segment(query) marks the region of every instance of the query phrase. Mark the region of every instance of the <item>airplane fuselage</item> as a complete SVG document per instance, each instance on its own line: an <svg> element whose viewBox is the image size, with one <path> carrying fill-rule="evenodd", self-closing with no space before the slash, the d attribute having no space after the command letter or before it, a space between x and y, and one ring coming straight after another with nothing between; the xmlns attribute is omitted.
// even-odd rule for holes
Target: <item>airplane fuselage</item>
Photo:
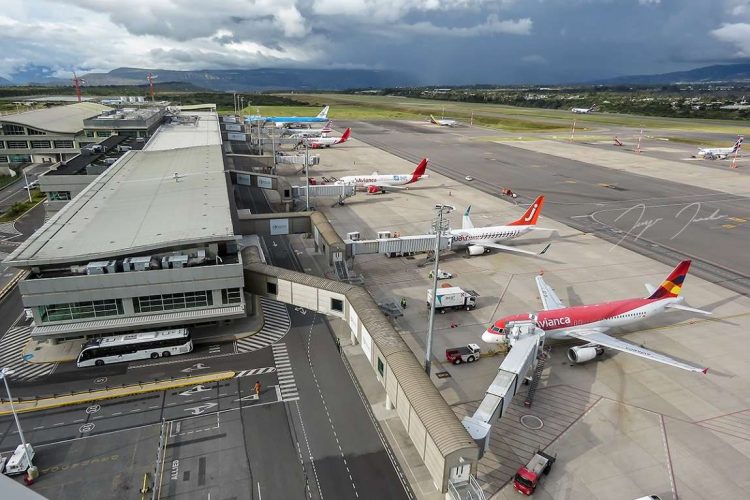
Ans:
<svg viewBox="0 0 750 500"><path fill-rule="evenodd" d="M392 186L409 184L412 180L413 176L412 174L399 174L395 175L381 175L359 176L345 176L340 178L335 184L344 184L349 185L353 184L357 187L367 187L373 185L381 185Z"/></svg>
<svg viewBox="0 0 750 500"><path fill-rule="evenodd" d="M529 226L495 226L481 228L459 229L451 230L450 233L452 237L452 248L463 247L471 245L476 245L480 246L484 243L495 243L499 241L512 239L525 234L533 229Z"/></svg>
<svg viewBox="0 0 750 500"><path fill-rule="evenodd" d="M569 339L568 332L583 329L591 329L603 332L612 328L629 326L663 313L669 304L682 302L682 297L671 297L658 299L638 298L615 301L598 304L576 306L550 310L539 311L535 313L537 326L545 331L547 338L554 339ZM508 322L530 320L530 314L519 314L502 318L494 323L482 336L483 341L490 343L499 343L504 341L503 329Z"/></svg>

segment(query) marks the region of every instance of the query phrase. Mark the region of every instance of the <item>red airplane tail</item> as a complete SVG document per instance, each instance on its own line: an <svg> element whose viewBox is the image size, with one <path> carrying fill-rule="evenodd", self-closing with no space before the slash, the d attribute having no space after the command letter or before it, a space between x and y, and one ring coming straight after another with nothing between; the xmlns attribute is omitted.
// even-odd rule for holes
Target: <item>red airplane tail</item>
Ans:
<svg viewBox="0 0 750 500"><path fill-rule="evenodd" d="M425 172L427 168L428 160L427 158L423 158L416 168L412 174L412 177L409 183L412 183L417 181L424 176Z"/></svg>
<svg viewBox="0 0 750 500"><path fill-rule="evenodd" d="M351 128L347 128L337 143L338 144L340 144L346 142L349 138L351 134Z"/></svg>
<svg viewBox="0 0 750 500"><path fill-rule="evenodd" d="M514 226L523 226L536 225L538 219L541 213L544 202L544 195L539 195L536 199L529 207L526 211L521 218L509 224L509 225Z"/></svg>
<svg viewBox="0 0 750 500"><path fill-rule="evenodd" d="M682 285L690 267L691 262L690 260L686 260L679 263L669 275L653 293L647 298L652 299L657 299L675 297L679 296L681 291Z"/></svg>

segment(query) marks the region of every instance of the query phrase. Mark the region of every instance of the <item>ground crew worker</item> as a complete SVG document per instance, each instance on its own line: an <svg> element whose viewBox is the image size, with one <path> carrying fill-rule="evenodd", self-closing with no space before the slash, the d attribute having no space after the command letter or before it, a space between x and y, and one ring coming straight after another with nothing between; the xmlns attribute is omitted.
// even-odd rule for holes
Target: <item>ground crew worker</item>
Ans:
<svg viewBox="0 0 750 500"><path fill-rule="evenodd" d="M260 382L258 381L257 380L254 386L256 394L259 398L261 392L262 386Z"/></svg>
<svg viewBox="0 0 750 500"><path fill-rule="evenodd" d="M407 306L406 298L402 296L400 304L402 309L405 309Z"/></svg>

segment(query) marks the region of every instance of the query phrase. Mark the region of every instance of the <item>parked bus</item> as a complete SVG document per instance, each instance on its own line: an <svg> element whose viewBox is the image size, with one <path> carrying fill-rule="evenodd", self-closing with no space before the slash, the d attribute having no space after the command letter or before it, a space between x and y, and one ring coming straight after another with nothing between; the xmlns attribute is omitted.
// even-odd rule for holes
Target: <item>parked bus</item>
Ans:
<svg viewBox="0 0 750 500"><path fill-rule="evenodd" d="M168 330L129 334L111 337L106 337L90 340L84 344L77 360L77 367L98 366L114 363L151 358L167 357L173 355L189 353L193 350L193 344L187 329L182 328Z"/></svg>

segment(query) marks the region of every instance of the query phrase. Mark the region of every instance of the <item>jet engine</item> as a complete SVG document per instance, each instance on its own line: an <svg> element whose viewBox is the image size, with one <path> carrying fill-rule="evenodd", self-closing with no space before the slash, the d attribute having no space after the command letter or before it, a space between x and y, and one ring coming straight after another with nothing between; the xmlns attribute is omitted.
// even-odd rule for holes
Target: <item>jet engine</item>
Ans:
<svg viewBox="0 0 750 500"><path fill-rule="evenodd" d="M386 192L381 188L377 186L372 185L367 187L367 193L370 194L381 194Z"/></svg>
<svg viewBox="0 0 750 500"><path fill-rule="evenodd" d="M586 344L588 345L571 347L568 351L568 359L572 362L578 364L587 362L603 354L605 349L601 346L593 344Z"/></svg>
<svg viewBox="0 0 750 500"><path fill-rule="evenodd" d="M484 254L487 250L483 246L477 245L471 245L467 247L467 249L468 255L472 256L476 256Z"/></svg>

